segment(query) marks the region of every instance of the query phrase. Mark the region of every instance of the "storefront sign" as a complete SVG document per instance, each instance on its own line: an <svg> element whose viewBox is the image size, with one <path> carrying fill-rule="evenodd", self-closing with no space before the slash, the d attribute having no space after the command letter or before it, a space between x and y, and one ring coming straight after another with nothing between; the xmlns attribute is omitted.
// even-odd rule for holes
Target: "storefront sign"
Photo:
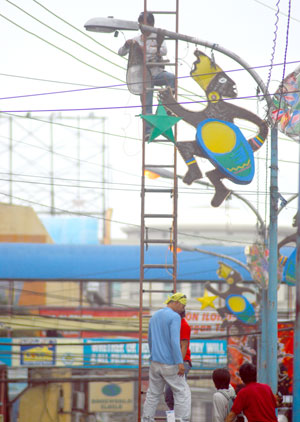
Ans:
<svg viewBox="0 0 300 422"><path fill-rule="evenodd" d="M89 384L89 412L94 413L108 412L112 413L127 412L133 412L134 408L134 382L120 382L114 383L94 382Z"/></svg>

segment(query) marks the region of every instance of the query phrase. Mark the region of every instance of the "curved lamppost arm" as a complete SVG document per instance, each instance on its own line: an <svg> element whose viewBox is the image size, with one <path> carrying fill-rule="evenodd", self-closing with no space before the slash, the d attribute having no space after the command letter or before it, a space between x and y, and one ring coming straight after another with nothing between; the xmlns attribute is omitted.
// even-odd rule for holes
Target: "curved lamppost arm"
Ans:
<svg viewBox="0 0 300 422"><path fill-rule="evenodd" d="M235 258L231 257L227 255L221 254L215 252L209 251L195 247L196 248L192 247L186 246L182 244L178 244L178 247L183 250L186 251L203 253L204 254L213 256L228 260L229 260L240 266L249 272L251 272L250 271L249 267L239 260Z"/></svg>
<svg viewBox="0 0 300 422"><path fill-rule="evenodd" d="M268 91L266 86L263 81L254 69L249 66L243 59L231 51L224 48L217 44L194 37L170 31L146 25L140 24L140 28L153 32L157 33L169 38L184 41L216 50L231 58L242 66L253 78L256 82L260 88L269 107L272 105L272 99Z"/></svg>

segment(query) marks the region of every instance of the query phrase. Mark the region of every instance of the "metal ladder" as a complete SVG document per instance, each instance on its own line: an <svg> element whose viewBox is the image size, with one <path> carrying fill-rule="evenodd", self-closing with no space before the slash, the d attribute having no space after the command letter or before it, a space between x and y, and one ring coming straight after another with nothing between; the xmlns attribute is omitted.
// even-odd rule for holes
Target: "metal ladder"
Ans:
<svg viewBox="0 0 300 422"><path fill-rule="evenodd" d="M170 162L166 163L161 162L156 158L154 164L148 161L149 151L151 149L160 147L155 143L146 144L145 136L145 121L143 121L142 169L141 186L141 220L140 243L140 272L139 295L139 360L138 383L138 422L140 422L142 414L141 410L142 386L142 354L144 303L144 295L149 293L149 304L151 308L151 299L153 293L160 293L171 294L176 291L177 271L177 202L178 198L177 173L177 158L175 144L170 158ZM152 188L147 181L145 175L146 168L156 169L169 169L173 170L173 184L171 188ZM170 247L172 258L172 263L168 264L163 263L164 256L161 261L156 263L147 263L147 250L154 245L165 245ZM146 212L146 197L148 203L157 193L161 198L167 195L171 201L170 210L167 212ZM169 238L153 237L149 235L149 228L147 224L152 221L158 221L158 218L170 223L169 232ZM151 11L155 15L160 14L174 15L175 19L176 32L178 32L178 22L179 0L175 0L175 11ZM174 66L175 72L175 98L177 98L178 58L178 40L172 40L175 44L175 63L164 64ZM163 269L167 270L170 275L170 280L155 278L147 278L146 273L149 270L152 274ZM152 289L152 282L156 282L172 284L172 288L166 289ZM145 108L145 88L146 84L144 82L143 105L143 111ZM144 12L149 11L147 8L147 0L144 0ZM175 125L174 132L175 142L177 137L177 129ZM144 81L146 81L145 60L144 58ZM144 283L149 283L149 289L144 289ZM154 420L166 420L166 418L159 417ZM170 142L165 139L159 139L160 142Z"/></svg>

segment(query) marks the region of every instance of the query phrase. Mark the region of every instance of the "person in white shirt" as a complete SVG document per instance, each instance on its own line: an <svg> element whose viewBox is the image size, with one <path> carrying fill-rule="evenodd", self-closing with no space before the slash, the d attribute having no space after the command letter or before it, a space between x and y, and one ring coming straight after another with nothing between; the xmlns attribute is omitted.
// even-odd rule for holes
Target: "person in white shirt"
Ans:
<svg viewBox="0 0 300 422"><path fill-rule="evenodd" d="M174 90L175 88L175 75L164 70L164 66L162 62L162 57L167 55L167 47L165 42L162 37L158 36L158 34L141 30L142 34L126 41L124 45L119 49L118 53L121 57L127 55L134 43L139 46L142 52L144 51L144 36L146 40L146 64L151 63L147 67L151 80L151 88L146 91L145 108L145 114L152 114L153 96L153 90L154 86L167 86ZM150 12L146 12L146 25L150 26L154 26L154 15ZM144 24L144 11L138 16L138 21L140 24ZM150 135L151 128L146 122L146 135Z"/></svg>
<svg viewBox="0 0 300 422"><path fill-rule="evenodd" d="M230 371L226 368L219 368L214 370L212 376L215 386L217 390L213 396L213 422L224 422L229 412L230 412L233 401L236 396L235 390L230 383Z"/></svg>

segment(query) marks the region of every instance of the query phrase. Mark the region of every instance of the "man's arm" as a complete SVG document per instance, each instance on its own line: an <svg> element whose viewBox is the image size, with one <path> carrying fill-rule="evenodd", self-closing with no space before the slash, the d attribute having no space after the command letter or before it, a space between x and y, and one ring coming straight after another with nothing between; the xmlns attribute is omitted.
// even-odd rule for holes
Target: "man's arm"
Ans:
<svg viewBox="0 0 300 422"><path fill-rule="evenodd" d="M183 361L186 355L189 342L188 340L180 340L180 344L182 356L183 359Z"/></svg>
<svg viewBox="0 0 300 422"><path fill-rule="evenodd" d="M232 411L230 411L225 420L225 422L233 422L235 419L237 415Z"/></svg>
<svg viewBox="0 0 300 422"><path fill-rule="evenodd" d="M129 52L130 46L136 41L132 39L128 39L130 40L127 40L123 46L119 48L118 53L118 55L123 56L127 55Z"/></svg>

